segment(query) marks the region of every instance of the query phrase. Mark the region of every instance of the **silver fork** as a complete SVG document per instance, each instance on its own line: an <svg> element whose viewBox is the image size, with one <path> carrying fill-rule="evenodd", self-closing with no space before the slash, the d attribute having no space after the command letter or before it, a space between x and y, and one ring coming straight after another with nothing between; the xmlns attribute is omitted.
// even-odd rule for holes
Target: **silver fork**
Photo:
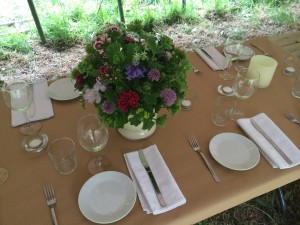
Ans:
<svg viewBox="0 0 300 225"><path fill-rule="evenodd" d="M44 191L47 204L49 207L51 211L52 219L52 221L54 225L58 225L57 219L55 214L55 210L54 210L56 203L56 199L54 190L52 185L48 185L44 187Z"/></svg>
<svg viewBox="0 0 300 225"><path fill-rule="evenodd" d="M202 151L201 150L201 149L195 137L196 136L189 136L189 141L194 151L196 151L204 160L207 166L216 182L220 182L220 179L209 162L206 158Z"/></svg>
<svg viewBox="0 0 300 225"><path fill-rule="evenodd" d="M272 54L266 51L261 47L253 43L250 44L255 47L261 51L262 51L265 56L269 56L272 57Z"/></svg>
<svg viewBox="0 0 300 225"><path fill-rule="evenodd" d="M298 125L300 125L300 120L297 119L289 112L285 114L287 118L288 119L292 122Z"/></svg>

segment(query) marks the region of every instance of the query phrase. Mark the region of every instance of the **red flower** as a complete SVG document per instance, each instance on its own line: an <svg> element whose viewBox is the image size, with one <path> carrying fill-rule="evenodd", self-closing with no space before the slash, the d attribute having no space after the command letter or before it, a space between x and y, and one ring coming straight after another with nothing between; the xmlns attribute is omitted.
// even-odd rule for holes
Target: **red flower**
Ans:
<svg viewBox="0 0 300 225"><path fill-rule="evenodd" d="M78 72L76 74L76 86L79 87L81 86L83 79L82 75Z"/></svg>
<svg viewBox="0 0 300 225"><path fill-rule="evenodd" d="M100 75L108 74L107 73L107 72L104 66L100 66L99 70L100 68Z"/></svg>
<svg viewBox="0 0 300 225"><path fill-rule="evenodd" d="M102 46L102 43L101 43L97 41L96 43L95 41L94 48L100 50Z"/></svg>
<svg viewBox="0 0 300 225"><path fill-rule="evenodd" d="M125 112L128 112L128 107L135 108L139 107L138 106L138 102L140 98L140 96L134 91L130 90L127 92L122 92L118 97L118 105L119 109Z"/></svg>
<svg viewBox="0 0 300 225"><path fill-rule="evenodd" d="M124 39L124 41L126 44L129 43L133 43L136 41L134 39L128 36L127 35Z"/></svg>
<svg viewBox="0 0 300 225"><path fill-rule="evenodd" d="M116 32L120 31L119 30L119 28L114 26L112 26L111 29L111 31Z"/></svg>

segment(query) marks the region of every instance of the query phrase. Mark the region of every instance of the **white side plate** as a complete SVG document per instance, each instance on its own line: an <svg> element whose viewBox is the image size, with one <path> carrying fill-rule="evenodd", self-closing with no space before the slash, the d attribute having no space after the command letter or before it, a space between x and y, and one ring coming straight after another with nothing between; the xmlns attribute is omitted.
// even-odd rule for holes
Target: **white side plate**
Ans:
<svg viewBox="0 0 300 225"><path fill-rule="evenodd" d="M256 145L249 139L244 136L238 134L232 133L222 133L217 135L212 138L209 144L209 149L212 156L217 162L226 167L230 169L243 171L244 170L248 170L256 166L260 159L260 154L258 149Z"/></svg>
<svg viewBox="0 0 300 225"><path fill-rule="evenodd" d="M241 60L247 60L251 58L251 57L255 55L254 51L249 47L247 46L243 46L243 51L241 57L240 55L238 59ZM237 49L235 48L229 50L234 54L237 54ZM226 54L223 48L224 55L226 56Z"/></svg>
<svg viewBox="0 0 300 225"><path fill-rule="evenodd" d="M81 212L87 219L96 223L102 224L106 224L115 222L121 219L127 215L132 209L135 203L136 199L136 189L131 179L127 176L119 172L111 171L106 171L95 175L88 180L86 182L81 189L79 194L78 201L79 207Z"/></svg>
<svg viewBox="0 0 300 225"><path fill-rule="evenodd" d="M59 79L50 84L48 88L48 96L53 99L62 101L69 100L79 97L80 93L78 90L75 90L74 83L75 81L70 78L61 78L63 79Z"/></svg>

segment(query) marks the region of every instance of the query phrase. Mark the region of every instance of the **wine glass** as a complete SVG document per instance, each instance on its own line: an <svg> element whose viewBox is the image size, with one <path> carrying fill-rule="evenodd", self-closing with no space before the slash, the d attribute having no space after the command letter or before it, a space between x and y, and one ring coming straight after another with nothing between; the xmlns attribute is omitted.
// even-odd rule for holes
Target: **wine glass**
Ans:
<svg viewBox="0 0 300 225"><path fill-rule="evenodd" d="M23 124L20 128L20 132L25 135L29 135L33 134L37 132L41 129L41 126L40 122L31 122L27 113L27 109L33 104L33 92L28 83L22 80L14 79L5 82L2 88L2 91L6 105L13 110L16 111L22 112L25 118L27 124Z"/></svg>
<svg viewBox="0 0 300 225"><path fill-rule="evenodd" d="M234 78L234 74L231 72L230 71L232 63L232 61L237 60L242 54L243 47L242 46L241 42L233 41L227 39L225 44L224 47L224 54L228 63L228 67L224 71L219 74L219 77L223 79L224 80L231 80Z"/></svg>
<svg viewBox="0 0 300 225"><path fill-rule="evenodd" d="M233 92L236 97L240 100L246 99L251 97L254 93L258 87L260 77L258 72L252 69L251 73L248 72L248 68L241 68L238 72L234 80L232 87ZM240 118L243 118L245 115L243 111L241 111L238 107L240 102L239 100L236 106L231 115L231 119L235 121Z"/></svg>
<svg viewBox="0 0 300 225"><path fill-rule="evenodd" d="M88 169L91 174L95 174L103 171L108 164L107 160L102 156L99 155L99 151L104 148L108 141L109 134L107 129L105 125L99 121L98 115L94 114L89 114L80 118L78 123L77 132L79 142L82 147L86 150L90 152L98 153L97 157L91 159L88 163Z"/></svg>
<svg viewBox="0 0 300 225"><path fill-rule="evenodd" d="M236 55L237 53L236 57L237 55L235 65L236 72L237 71L243 68L244 66L240 64L240 58L243 56L245 47L242 42L238 42L238 44L236 46Z"/></svg>
<svg viewBox="0 0 300 225"><path fill-rule="evenodd" d="M22 146L25 151L32 152L40 152L46 147L48 142L48 138L46 134L41 132L36 133L41 127L40 122L31 123L26 111L31 105L33 100L32 97L32 92L29 86L26 81L16 79L12 79L5 82L2 88L3 95L6 105L14 111L23 112L24 116L26 120L26 124L21 126L20 131L23 134L28 135L22 142Z"/></svg>

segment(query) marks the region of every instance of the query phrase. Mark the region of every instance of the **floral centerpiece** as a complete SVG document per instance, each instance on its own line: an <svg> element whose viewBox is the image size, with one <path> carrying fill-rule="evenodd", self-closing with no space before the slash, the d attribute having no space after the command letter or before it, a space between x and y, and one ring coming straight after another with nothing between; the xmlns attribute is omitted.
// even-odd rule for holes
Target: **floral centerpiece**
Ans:
<svg viewBox="0 0 300 225"><path fill-rule="evenodd" d="M91 43L87 44L86 49L87 56L73 69L72 74L73 79L76 79L75 88L82 92L82 99L83 107L85 101L93 104L97 109L99 115L99 119L109 127L121 128L129 122L132 125L136 126L143 123L142 129L151 129L154 124L164 126L166 119L166 114L156 116L162 107L168 110L173 114L180 110L180 103L186 93L187 88L186 77L186 73L191 67L184 52L173 45L172 39L165 35L157 33L153 31L145 31L141 22L137 20L127 25L120 23L116 25L107 24L100 32L96 34Z"/></svg>

